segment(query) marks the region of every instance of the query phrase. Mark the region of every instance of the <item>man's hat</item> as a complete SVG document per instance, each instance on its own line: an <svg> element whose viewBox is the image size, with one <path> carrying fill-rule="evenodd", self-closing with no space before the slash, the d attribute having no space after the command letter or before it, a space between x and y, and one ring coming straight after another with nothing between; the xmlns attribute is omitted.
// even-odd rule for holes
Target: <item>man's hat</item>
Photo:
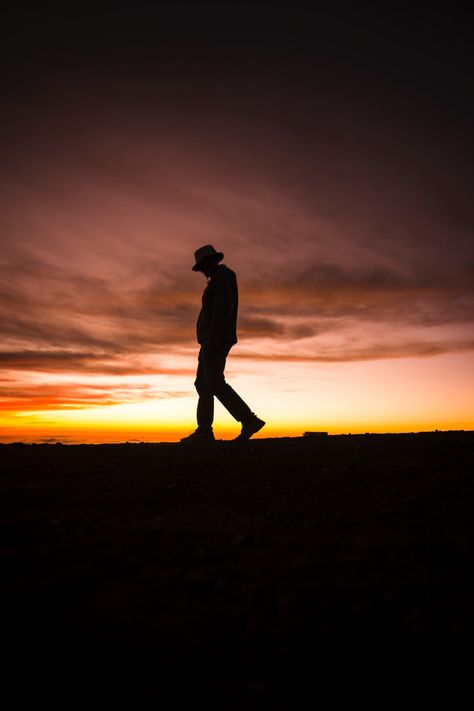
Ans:
<svg viewBox="0 0 474 711"><path fill-rule="evenodd" d="M194 254L195 258L195 264L192 268L193 271L199 271L201 263L205 258L209 256L216 256L219 262L224 258L224 254L216 251L212 245L206 245L196 250Z"/></svg>

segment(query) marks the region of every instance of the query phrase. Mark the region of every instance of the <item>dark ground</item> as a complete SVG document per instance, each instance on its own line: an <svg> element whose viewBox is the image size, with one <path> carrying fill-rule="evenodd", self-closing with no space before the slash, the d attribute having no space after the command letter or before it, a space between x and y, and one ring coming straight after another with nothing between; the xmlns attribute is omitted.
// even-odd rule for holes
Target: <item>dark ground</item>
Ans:
<svg viewBox="0 0 474 711"><path fill-rule="evenodd" d="M2 693L8 685L18 702L27 698L68 707L99 702L108 706L199 707L222 709L378 708L467 709L474 707L473 656L473 595L474 431L409 435L377 435L261 440L238 446L224 441L207 453L167 444L81 445L0 445L2 641L6 656Z"/></svg>

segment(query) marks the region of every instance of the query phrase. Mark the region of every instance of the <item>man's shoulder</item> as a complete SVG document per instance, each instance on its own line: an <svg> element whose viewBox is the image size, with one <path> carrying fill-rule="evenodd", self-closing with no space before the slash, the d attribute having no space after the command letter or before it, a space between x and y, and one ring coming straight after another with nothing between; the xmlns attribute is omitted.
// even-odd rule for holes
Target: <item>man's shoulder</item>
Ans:
<svg viewBox="0 0 474 711"><path fill-rule="evenodd" d="M236 273L231 269L224 264L220 264L215 275L217 280L223 280L235 282L236 280Z"/></svg>

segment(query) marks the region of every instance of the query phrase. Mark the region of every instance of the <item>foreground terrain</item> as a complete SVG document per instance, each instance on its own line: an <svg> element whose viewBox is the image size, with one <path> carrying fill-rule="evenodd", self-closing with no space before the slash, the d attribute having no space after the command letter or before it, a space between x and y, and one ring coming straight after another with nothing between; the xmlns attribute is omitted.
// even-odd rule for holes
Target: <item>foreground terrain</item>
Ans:
<svg viewBox="0 0 474 711"><path fill-rule="evenodd" d="M0 445L2 644L7 657L2 685L18 700L60 702L64 708L91 703L130 706L152 703L165 709L184 704L220 709L285 709L349 707L361 703L374 708L472 708L474 701L472 677L474 456L474 432L407 435L377 435L258 440L240 446L224 441L208 451L168 444L78 445Z"/></svg>

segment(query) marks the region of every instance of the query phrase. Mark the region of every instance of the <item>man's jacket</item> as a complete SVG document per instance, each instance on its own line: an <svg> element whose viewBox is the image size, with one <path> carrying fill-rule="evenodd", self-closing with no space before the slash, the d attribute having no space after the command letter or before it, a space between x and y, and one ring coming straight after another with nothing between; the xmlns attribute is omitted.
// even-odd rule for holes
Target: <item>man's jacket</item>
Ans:
<svg viewBox="0 0 474 711"><path fill-rule="evenodd" d="M238 306L238 287L235 273L221 263L210 279L202 297L202 307L197 322L196 330L198 343L213 347L225 344L232 345L237 342L236 330Z"/></svg>

